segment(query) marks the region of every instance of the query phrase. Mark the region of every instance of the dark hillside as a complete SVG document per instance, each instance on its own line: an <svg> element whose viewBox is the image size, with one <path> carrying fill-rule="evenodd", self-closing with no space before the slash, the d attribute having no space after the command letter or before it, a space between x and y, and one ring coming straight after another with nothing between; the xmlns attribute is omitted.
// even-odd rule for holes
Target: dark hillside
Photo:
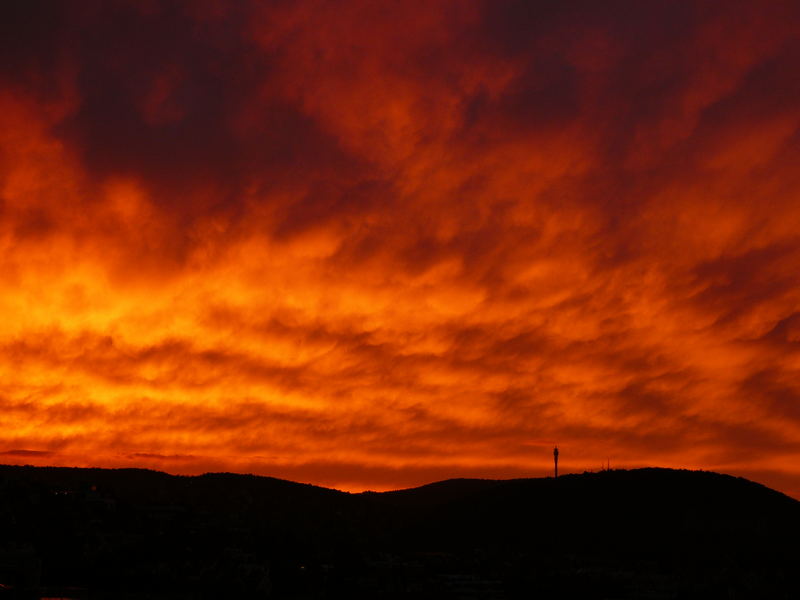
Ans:
<svg viewBox="0 0 800 600"><path fill-rule="evenodd" d="M800 563L800 503L754 482L714 473L650 469L566 475L558 478L497 481L456 479L396 492L352 494L265 477L226 474L180 477L152 471L18 467L0 466L0 585L0 598L37 598L42 595L78 598L571 598L797 598L796 566Z"/></svg>

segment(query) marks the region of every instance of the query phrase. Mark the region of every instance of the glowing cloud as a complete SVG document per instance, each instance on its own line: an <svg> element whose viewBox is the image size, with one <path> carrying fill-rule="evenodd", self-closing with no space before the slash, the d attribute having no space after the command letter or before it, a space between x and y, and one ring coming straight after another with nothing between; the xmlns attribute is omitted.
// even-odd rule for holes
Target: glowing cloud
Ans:
<svg viewBox="0 0 800 600"><path fill-rule="evenodd" d="M109 466L150 466L176 472L249 471L353 489L398 487L451 476L543 476L550 467L549 443L560 442L562 471L649 464L711 469L749 476L800 497L800 79L800 10L795 3L481 2L319 2L127 2L103 3L14 2L3 8L0 86L0 454L4 462Z"/></svg>

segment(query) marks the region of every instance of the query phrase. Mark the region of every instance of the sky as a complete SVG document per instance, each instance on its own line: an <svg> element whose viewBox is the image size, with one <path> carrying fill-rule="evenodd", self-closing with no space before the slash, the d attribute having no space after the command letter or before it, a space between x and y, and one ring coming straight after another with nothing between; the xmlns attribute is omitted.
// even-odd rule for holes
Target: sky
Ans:
<svg viewBox="0 0 800 600"><path fill-rule="evenodd" d="M0 12L0 463L149 468L187 474L220 471L256 473L355 491L393 489L454 477L541 477L552 473L552 447L560 445L560 472L653 466L710 470L742 475L800 498L800 6L796 2L367 0L242 2L12 0Z"/></svg>

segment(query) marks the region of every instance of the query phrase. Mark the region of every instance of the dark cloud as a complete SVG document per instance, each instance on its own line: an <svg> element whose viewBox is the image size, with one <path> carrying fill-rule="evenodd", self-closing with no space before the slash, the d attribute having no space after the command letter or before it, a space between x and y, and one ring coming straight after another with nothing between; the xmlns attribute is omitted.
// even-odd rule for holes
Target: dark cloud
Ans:
<svg viewBox="0 0 800 600"><path fill-rule="evenodd" d="M146 453L139 452L126 455L126 457L135 460L140 459L162 461L191 461L196 459L197 457L186 455L166 455L155 453Z"/></svg>
<svg viewBox="0 0 800 600"><path fill-rule="evenodd" d="M33 450L21 449L16 449L0 452L0 456L17 457L53 457L56 453L48 451Z"/></svg>

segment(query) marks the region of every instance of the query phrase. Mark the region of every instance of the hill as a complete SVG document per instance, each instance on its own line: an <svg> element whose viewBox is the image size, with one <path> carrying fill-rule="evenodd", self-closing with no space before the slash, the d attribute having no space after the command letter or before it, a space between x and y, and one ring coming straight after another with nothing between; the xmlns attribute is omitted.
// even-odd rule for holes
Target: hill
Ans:
<svg viewBox="0 0 800 600"><path fill-rule="evenodd" d="M800 503L760 484L716 473L652 469L568 475L555 479L480 480L456 479L394 492L353 494L266 477L218 473L188 477L135 469L113 470L0 466L0 585L0 598L39 598L42 594L71 598L558 598L796 598L800 589L795 572L800 558Z"/></svg>

